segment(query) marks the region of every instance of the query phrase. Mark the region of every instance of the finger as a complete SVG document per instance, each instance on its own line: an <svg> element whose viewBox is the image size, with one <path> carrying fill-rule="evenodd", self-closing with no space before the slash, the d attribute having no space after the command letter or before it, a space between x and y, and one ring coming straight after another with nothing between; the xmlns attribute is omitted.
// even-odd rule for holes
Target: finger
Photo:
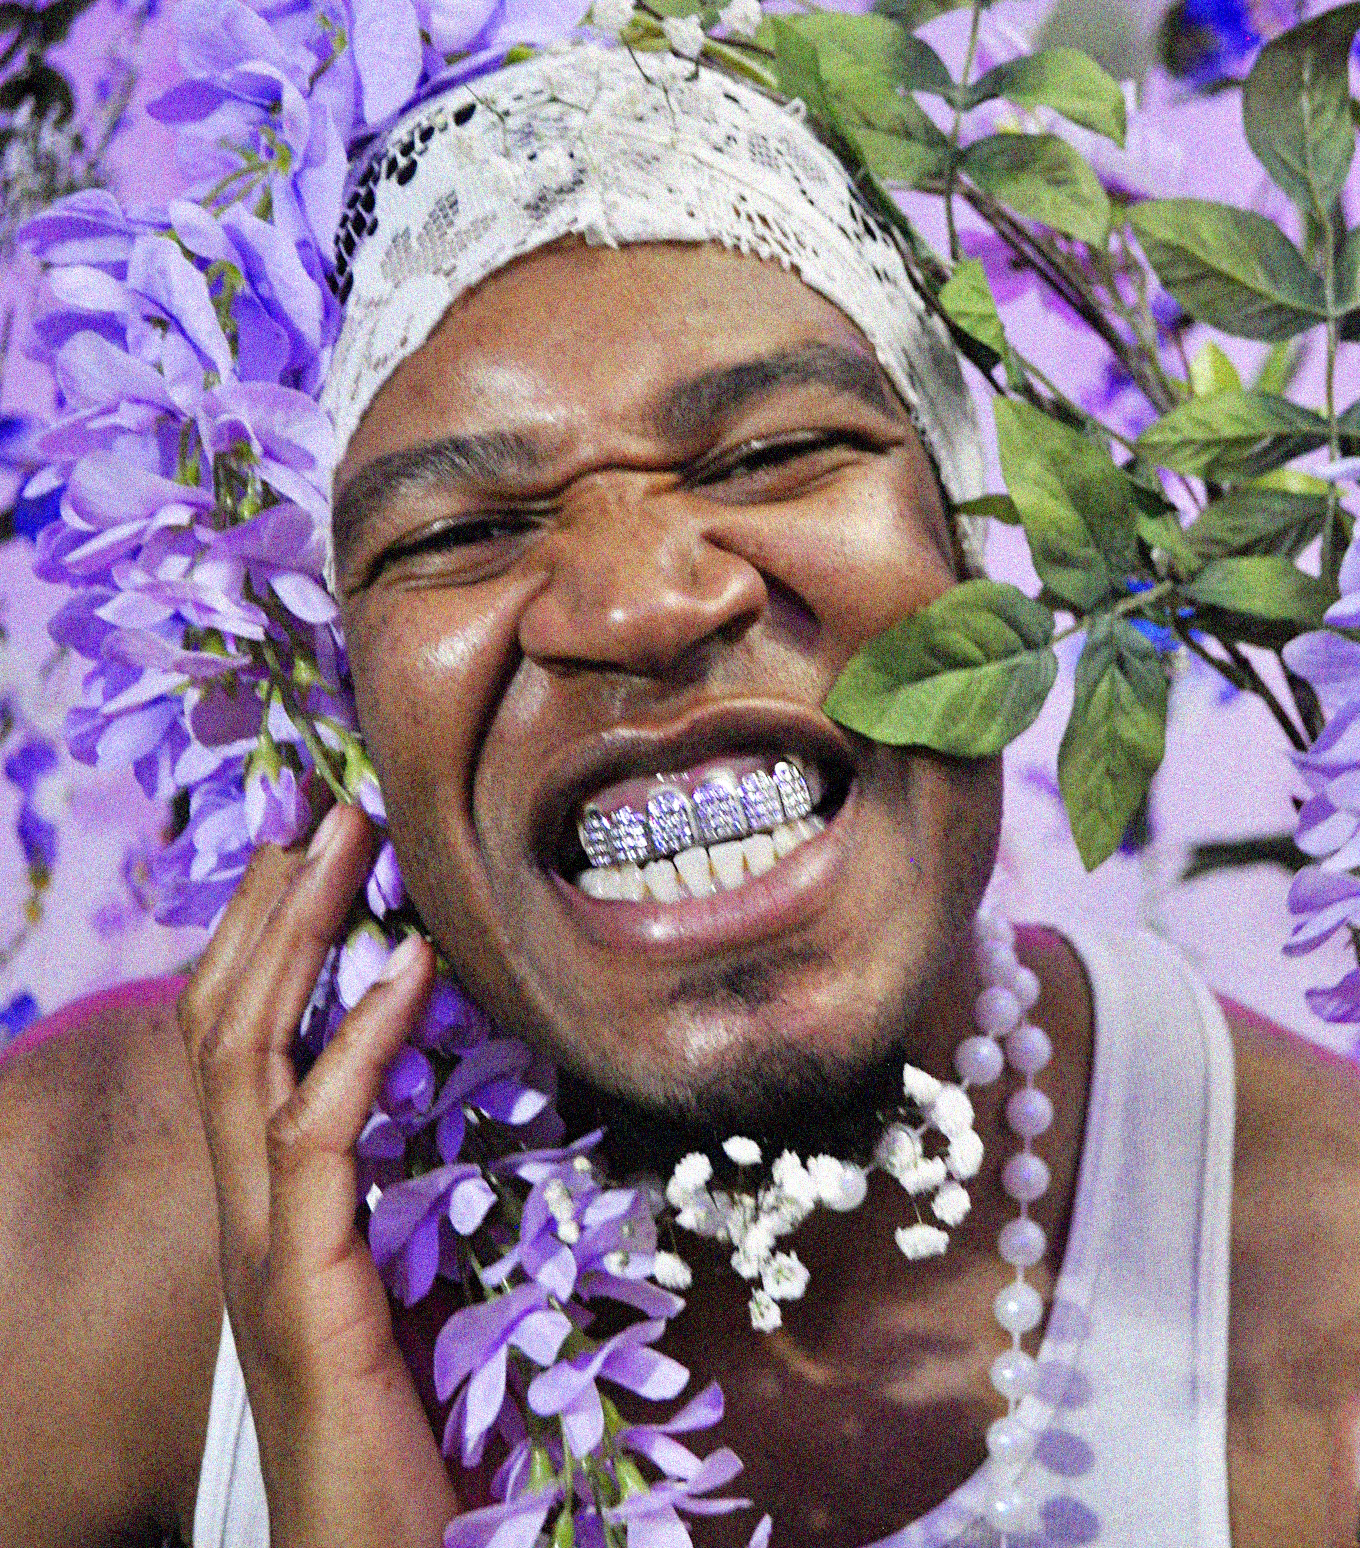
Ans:
<svg viewBox="0 0 1360 1548"><path fill-rule="evenodd" d="M219 1020L232 989L239 982L245 966L272 911L303 863L303 856L268 845L256 851L177 1004L177 1018L197 1085L202 1043ZM198 1094L202 1105L201 1085Z"/></svg>
<svg viewBox="0 0 1360 1548"><path fill-rule="evenodd" d="M381 1089L387 1065L418 1024L434 980L434 952L422 938L412 934L392 953L381 979L347 1017L302 1084L272 1118L268 1127L271 1196L270 1255L300 1275L311 1275L337 1264L353 1247L356 1178L355 1145Z"/></svg>
<svg viewBox="0 0 1360 1548"><path fill-rule="evenodd" d="M290 1048L324 960L342 926L351 903L368 870L373 840L373 827L357 808L336 806L319 832L317 843L271 911L216 1024L200 1045L199 1069L204 1093L204 1120L217 1186L225 1240L233 1251L261 1257L267 1245L269 1194L266 1132L269 1119L296 1087Z"/></svg>

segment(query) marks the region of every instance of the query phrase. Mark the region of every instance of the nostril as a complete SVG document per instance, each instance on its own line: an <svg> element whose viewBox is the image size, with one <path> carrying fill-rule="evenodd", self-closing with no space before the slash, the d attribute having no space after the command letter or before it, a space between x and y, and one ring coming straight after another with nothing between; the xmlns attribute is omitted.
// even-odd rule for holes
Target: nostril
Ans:
<svg viewBox="0 0 1360 1548"><path fill-rule="evenodd" d="M821 626L815 615L795 592L767 574L764 578L769 597L767 612L769 625L777 634L793 643L798 649L809 653L815 650L820 637Z"/></svg>

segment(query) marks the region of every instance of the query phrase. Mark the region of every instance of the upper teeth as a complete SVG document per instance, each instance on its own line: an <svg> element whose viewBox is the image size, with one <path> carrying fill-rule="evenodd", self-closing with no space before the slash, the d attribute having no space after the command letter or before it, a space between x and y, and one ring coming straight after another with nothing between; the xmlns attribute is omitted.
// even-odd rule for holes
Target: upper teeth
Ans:
<svg viewBox="0 0 1360 1548"><path fill-rule="evenodd" d="M593 804L585 808L577 825L580 842L592 868L645 864L649 861L668 858L693 848L740 840L750 834L769 833L781 825L810 817L815 804L807 779L795 763L781 758L768 773L760 768L737 777L727 770L714 770L689 796L674 785L664 785L647 798L645 812L627 803L606 814Z"/></svg>

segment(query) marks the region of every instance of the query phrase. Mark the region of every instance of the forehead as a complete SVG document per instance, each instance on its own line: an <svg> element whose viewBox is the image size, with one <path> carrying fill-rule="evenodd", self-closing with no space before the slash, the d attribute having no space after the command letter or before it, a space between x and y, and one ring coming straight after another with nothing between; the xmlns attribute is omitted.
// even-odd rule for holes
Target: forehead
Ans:
<svg viewBox="0 0 1360 1548"><path fill-rule="evenodd" d="M555 440L575 439L604 424L622 432L655 435L659 408L676 386L733 365L779 356L810 344L825 344L875 362L865 338L834 305L779 265L710 244L638 244L617 249L593 248L572 240L535 252L501 270L455 301L424 345L403 361L382 388L350 441L336 485L375 457L421 444L433 434L520 431Z"/></svg>

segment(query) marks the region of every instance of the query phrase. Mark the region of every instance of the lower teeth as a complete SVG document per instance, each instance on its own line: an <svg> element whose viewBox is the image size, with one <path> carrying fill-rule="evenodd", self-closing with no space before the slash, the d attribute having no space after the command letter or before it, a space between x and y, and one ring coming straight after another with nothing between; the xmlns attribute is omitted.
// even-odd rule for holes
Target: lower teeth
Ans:
<svg viewBox="0 0 1360 1548"><path fill-rule="evenodd" d="M580 872L575 884L592 899L614 901L653 901L668 903L737 889L754 876L762 875L798 847L825 829L825 820L816 815L780 825L771 833L761 833L709 847L695 846L669 859L654 861L643 866L631 864L595 867Z"/></svg>

